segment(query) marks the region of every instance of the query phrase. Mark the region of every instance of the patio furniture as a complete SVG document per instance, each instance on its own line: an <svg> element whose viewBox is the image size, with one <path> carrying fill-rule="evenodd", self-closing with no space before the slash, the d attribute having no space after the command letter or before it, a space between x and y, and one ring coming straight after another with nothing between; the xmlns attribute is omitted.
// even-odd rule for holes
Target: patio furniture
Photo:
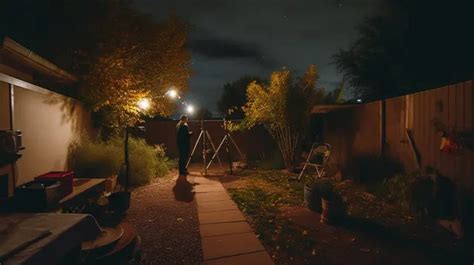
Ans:
<svg viewBox="0 0 474 265"><path fill-rule="evenodd" d="M311 148L306 160L303 164L304 165L297 179L300 180L308 166L315 167L318 178L324 177L326 173L325 169L330 156L332 151L331 144L325 143L318 145L314 143Z"/></svg>
<svg viewBox="0 0 474 265"><path fill-rule="evenodd" d="M77 264L72 261L77 261L76 255L80 253L80 247L83 241L92 239L101 233L101 228L97 223L93 216L85 214L74 214L40 213L35 214L29 213L11 213L9 214L0 214L0 263L5 265L12 264L59 264L68 262L63 264Z"/></svg>

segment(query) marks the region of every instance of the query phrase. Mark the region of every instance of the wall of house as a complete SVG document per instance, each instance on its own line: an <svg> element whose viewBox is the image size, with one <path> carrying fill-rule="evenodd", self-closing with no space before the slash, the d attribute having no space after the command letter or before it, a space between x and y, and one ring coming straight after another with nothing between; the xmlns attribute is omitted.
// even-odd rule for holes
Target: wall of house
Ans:
<svg viewBox="0 0 474 265"><path fill-rule="evenodd" d="M276 148L276 144L267 131L262 127L256 127L251 130L247 131L232 132L231 136L238 146L242 153L246 155L249 160L262 159L271 155L271 152L275 152ZM178 152L176 142L176 121L150 121L145 124L145 138L149 144L165 144L167 155L174 158L178 157ZM209 120L204 122L204 128L209 132L216 149L226 133L222 127L222 121L218 120ZM191 139L191 146L194 146L200 132L200 121L189 121L190 130L194 133ZM239 155L231 143L230 151L232 159L239 159ZM202 148L200 146L195 154L196 159L200 157ZM226 158L224 147L223 149L221 158Z"/></svg>
<svg viewBox="0 0 474 265"><path fill-rule="evenodd" d="M87 113L78 102L72 99L50 91L38 92L15 86L15 100L14 119L15 129L21 130L23 135L23 144L26 148L23 152L23 157L17 162L18 172L17 186L31 180L36 176L49 171L58 170L66 170L68 167L68 157L71 145L74 141L78 139L83 131L90 131L90 121Z"/></svg>
<svg viewBox="0 0 474 265"><path fill-rule="evenodd" d="M80 103L75 100L36 86L32 85L21 80L10 77L7 79L16 84L14 87L14 129L21 130L23 135L23 145L26 149L22 151L22 157L16 162L16 168L15 187L27 182L33 180L35 176L51 171L58 170L66 170L68 167L68 156L71 145L83 132L92 132L90 118L88 112L84 110ZM8 101L8 83L2 82L0 85L0 125L4 128L8 129L9 119L9 115L6 111L9 105L3 103Z"/></svg>

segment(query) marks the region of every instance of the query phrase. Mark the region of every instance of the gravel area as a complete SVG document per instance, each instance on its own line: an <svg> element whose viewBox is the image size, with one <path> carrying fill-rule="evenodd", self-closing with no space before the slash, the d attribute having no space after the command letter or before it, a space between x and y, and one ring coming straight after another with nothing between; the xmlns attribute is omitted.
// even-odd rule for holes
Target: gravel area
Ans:
<svg viewBox="0 0 474 265"><path fill-rule="evenodd" d="M177 173L173 172L173 174L165 178L156 179L152 184L133 191L131 205L126 219L135 226L142 240L141 251L141 260L139 264L184 264L189 265L202 264L202 253L196 202L192 198L190 191L192 187L186 182L176 182Z"/></svg>

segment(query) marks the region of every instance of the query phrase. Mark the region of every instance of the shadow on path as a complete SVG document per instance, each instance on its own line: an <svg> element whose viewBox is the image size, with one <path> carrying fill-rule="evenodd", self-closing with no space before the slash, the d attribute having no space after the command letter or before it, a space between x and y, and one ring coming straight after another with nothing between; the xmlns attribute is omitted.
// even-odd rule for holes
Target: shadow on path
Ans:
<svg viewBox="0 0 474 265"><path fill-rule="evenodd" d="M186 202L190 202L194 200L194 196L193 185L188 181L186 177L180 176L177 179L175 184L172 190L174 194L175 199L178 201Z"/></svg>

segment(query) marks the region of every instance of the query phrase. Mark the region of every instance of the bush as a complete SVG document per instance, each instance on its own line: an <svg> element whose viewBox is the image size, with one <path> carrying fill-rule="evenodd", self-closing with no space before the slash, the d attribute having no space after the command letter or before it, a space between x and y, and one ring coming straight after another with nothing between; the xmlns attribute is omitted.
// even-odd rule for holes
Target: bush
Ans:
<svg viewBox="0 0 474 265"><path fill-rule="evenodd" d="M400 174L389 178L385 179L376 193L381 197L388 202L397 204L408 210L412 211L419 214L427 214L432 206L432 196L433 184L431 180L427 178L422 178L415 174Z"/></svg>
<svg viewBox="0 0 474 265"><path fill-rule="evenodd" d="M122 158L123 151L117 146L112 145L106 142L101 141L97 139L92 139L86 136L82 136L80 141L74 144L70 159L72 169L78 177L99 178L103 178L118 174L123 159Z"/></svg>
<svg viewBox="0 0 474 265"><path fill-rule="evenodd" d="M164 147L158 146L152 147L146 143L145 140L131 137L129 140L129 184L132 186L140 186L149 183L155 176L163 176L168 173L170 166L170 162L165 155ZM114 146L123 146L123 139L119 138L115 138L111 141Z"/></svg>
<svg viewBox="0 0 474 265"><path fill-rule="evenodd" d="M119 137L115 137L107 141L103 141L86 137L82 137L81 141L76 145L72 153L72 168L78 177L107 177L112 175L119 174L121 164L123 163L123 139ZM131 137L129 139L129 160L130 164L129 171L129 185L134 186L143 185L149 183L154 177L166 175L172 166L172 162L166 157L164 148L160 146L153 147L149 145L142 139Z"/></svg>

